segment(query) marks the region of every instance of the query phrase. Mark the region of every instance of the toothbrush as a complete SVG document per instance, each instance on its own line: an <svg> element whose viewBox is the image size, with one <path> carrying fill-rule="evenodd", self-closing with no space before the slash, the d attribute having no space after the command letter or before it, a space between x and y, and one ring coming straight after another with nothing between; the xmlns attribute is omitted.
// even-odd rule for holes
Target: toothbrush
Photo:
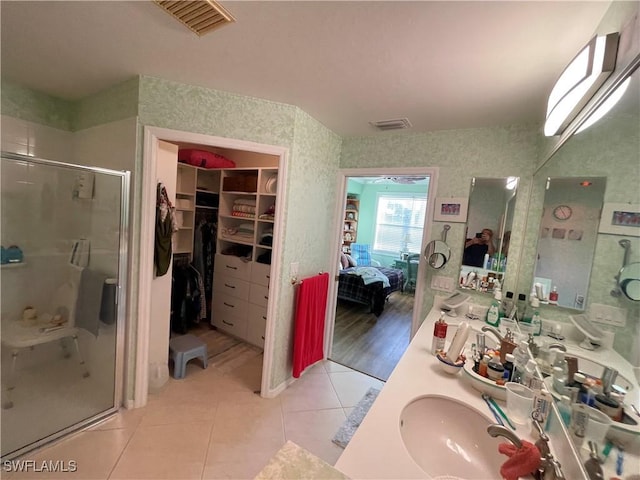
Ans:
<svg viewBox="0 0 640 480"><path fill-rule="evenodd" d="M494 408L487 398L486 394L483 394L482 397L491 411L495 418L497 423L502 426L504 426L502 419L498 413Z"/></svg>

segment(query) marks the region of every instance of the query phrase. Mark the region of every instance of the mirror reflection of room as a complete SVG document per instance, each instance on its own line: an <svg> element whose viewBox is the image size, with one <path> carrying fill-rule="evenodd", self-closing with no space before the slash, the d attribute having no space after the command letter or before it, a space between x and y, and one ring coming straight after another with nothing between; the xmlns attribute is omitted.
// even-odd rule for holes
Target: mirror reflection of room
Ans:
<svg viewBox="0 0 640 480"><path fill-rule="evenodd" d="M473 178L469 203L467 225L462 257L462 264L459 281L460 286L465 289L471 289L481 292L491 292L503 282L505 273L513 220L514 200L516 194L518 180L515 176L506 178Z"/></svg>
<svg viewBox="0 0 640 480"><path fill-rule="evenodd" d="M540 302L581 310L585 308L585 300L589 285L592 259L595 251L600 214L603 204L606 182L605 177L555 177L547 180L536 260L534 284Z"/></svg>

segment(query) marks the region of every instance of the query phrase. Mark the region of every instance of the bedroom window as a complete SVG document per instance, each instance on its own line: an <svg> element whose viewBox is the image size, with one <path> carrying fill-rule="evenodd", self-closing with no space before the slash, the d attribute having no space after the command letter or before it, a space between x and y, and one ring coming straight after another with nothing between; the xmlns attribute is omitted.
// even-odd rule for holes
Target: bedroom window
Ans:
<svg viewBox="0 0 640 480"><path fill-rule="evenodd" d="M380 194L377 200L376 220L374 242L374 251L394 254L401 253L419 253L422 239L427 203L427 198L423 196L402 194L400 195Z"/></svg>

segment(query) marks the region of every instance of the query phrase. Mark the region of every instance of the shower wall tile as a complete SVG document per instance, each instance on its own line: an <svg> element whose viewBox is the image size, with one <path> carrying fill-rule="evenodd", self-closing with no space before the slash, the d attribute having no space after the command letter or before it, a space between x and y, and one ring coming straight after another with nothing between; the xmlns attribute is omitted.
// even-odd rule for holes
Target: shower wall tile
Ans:
<svg viewBox="0 0 640 480"><path fill-rule="evenodd" d="M1 120L2 124L1 141L3 151L64 162L70 162L73 154L73 133L64 130L13 117L2 115Z"/></svg>

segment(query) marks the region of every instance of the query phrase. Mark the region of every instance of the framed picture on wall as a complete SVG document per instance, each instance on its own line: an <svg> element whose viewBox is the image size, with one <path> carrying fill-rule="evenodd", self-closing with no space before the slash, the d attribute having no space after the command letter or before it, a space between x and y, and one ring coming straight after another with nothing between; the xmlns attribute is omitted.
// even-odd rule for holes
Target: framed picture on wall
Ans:
<svg viewBox="0 0 640 480"><path fill-rule="evenodd" d="M603 207L599 227L599 233L604 233L620 235L635 236L640 236L640 205L635 204L613 203L605 203Z"/></svg>
<svg viewBox="0 0 640 480"><path fill-rule="evenodd" d="M434 221L454 222L459 223L465 223L467 218L468 198L437 198L435 204Z"/></svg>

